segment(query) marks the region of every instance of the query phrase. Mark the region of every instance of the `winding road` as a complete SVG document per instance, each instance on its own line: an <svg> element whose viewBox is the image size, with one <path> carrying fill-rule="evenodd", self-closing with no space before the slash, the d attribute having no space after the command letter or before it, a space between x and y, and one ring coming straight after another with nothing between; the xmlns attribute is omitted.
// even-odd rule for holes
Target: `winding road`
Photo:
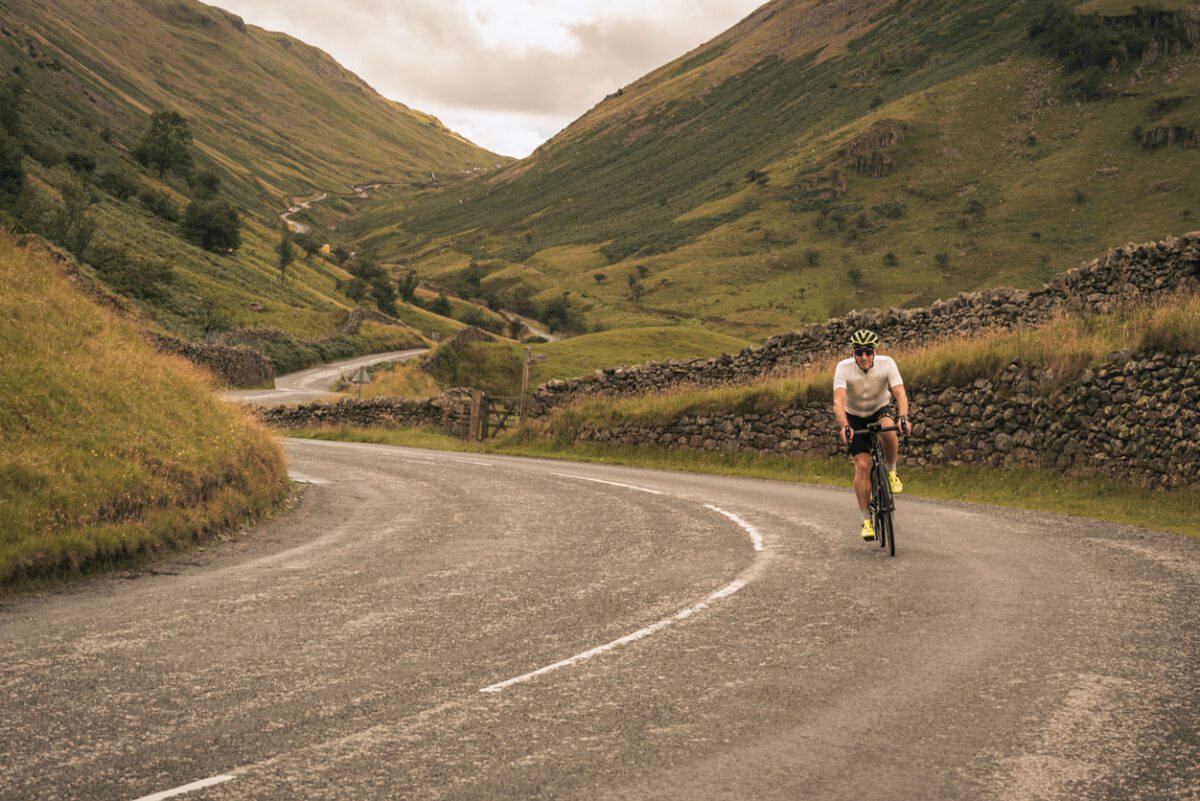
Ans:
<svg viewBox="0 0 1200 801"><path fill-rule="evenodd" d="M371 354L322 365L274 378L274 389L231 390L218 393L218 397L228 401L265 406L308 402L344 397L334 389L342 378L353 374L361 366L370 366L390 362L409 361L427 353L430 349L413 349L409 350Z"/></svg>
<svg viewBox="0 0 1200 801"><path fill-rule="evenodd" d="M143 569L0 605L0 799L536 799L1195 799L1200 785L1200 540L1065 517L901 497L897 558L859 540L851 492L757 480L343 443L288 440L292 476L306 486L295 507L264 526Z"/></svg>

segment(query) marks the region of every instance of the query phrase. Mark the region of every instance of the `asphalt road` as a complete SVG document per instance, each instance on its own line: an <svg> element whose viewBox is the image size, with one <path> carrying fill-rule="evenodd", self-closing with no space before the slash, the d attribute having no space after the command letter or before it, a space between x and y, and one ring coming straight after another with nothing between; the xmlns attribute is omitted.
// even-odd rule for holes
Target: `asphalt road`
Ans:
<svg viewBox="0 0 1200 801"><path fill-rule="evenodd" d="M275 378L273 390L232 390L218 393L223 400L267 406L317 401L342 396L333 389L342 377L352 374L361 366L369 366L386 362L408 361L427 353L429 349L415 349L411 350L371 354L322 365Z"/></svg>
<svg viewBox="0 0 1200 801"><path fill-rule="evenodd" d="M0 799L159 799L190 785L189 799L1192 799L1200 792L1200 540L1068 518L900 497L896 558L857 538L858 519L850 491L610 467L332 443L288 441L293 476L309 483L295 508L258 529L139 571L0 605Z"/></svg>

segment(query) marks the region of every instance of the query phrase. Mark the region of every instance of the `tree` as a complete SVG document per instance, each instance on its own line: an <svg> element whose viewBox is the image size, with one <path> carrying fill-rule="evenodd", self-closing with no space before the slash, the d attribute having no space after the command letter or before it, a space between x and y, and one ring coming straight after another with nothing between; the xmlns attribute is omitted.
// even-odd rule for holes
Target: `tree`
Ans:
<svg viewBox="0 0 1200 801"><path fill-rule="evenodd" d="M226 330L231 327L231 320L228 314L222 309L214 298L205 296L201 301L199 311L200 321L204 339L208 340L211 335L220 331Z"/></svg>
<svg viewBox="0 0 1200 801"><path fill-rule="evenodd" d="M96 162L94 158L87 154L76 152L72 152L67 154L64 160L70 169L76 173L82 175L89 175L96 170Z"/></svg>
<svg viewBox="0 0 1200 801"><path fill-rule="evenodd" d="M440 292L436 300L429 305L429 310L436 314L447 317L451 315L452 309L451 305L444 291Z"/></svg>
<svg viewBox="0 0 1200 801"><path fill-rule="evenodd" d="M607 279L607 275L603 273L596 273L592 275L594 279L597 284L603 284Z"/></svg>
<svg viewBox="0 0 1200 801"><path fill-rule="evenodd" d="M419 280L415 271L410 269L407 272L403 281L399 283L398 292L403 301L407 303L412 303L414 299Z"/></svg>
<svg viewBox="0 0 1200 801"><path fill-rule="evenodd" d="M217 252L235 251L240 247L241 241L240 235L241 219L235 207L227 201L219 199L204 201L195 201L189 205L185 213L182 225L184 237L208 251Z"/></svg>
<svg viewBox="0 0 1200 801"><path fill-rule="evenodd" d="M157 170L159 178L163 178L167 171L175 170L185 175L190 171L192 164L191 146L192 138L188 122L175 111L160 111L151 115L148 127L134 152L135 157L144 165Z"/></svg>
<svg viewBox="0 0 1200 801"><path fill-rule="evenodd" d="M47 223L47 236L81 260L97 229L97 224L87 212L89 201L89 191L79 180L73 180L62 188L63 206L56 210Z"/></svg>
<svg viewBox="0 0 1200 801"><path fill-rule="evenodd" d="M627 277L627 283L629 296L636 306L639 302L640 298L644 291L644 285L636 273L630 273Z"/></svg>
<svg viewBox="0 0 1200 801"><path fill-rule="evenodd" d="M221 184L221 177L211 170L205 170L196 174L192 179L191 183L196 198L205 200L214 198L218 194Z"/></svg>
<svg viewBox="0 0 1200 801"><path fill-rule="evenodd" d="M280 281L283 282L286 276L286 270L295 258L295 251L292 242L292 233L290 228L285 224L282 229L281 238L277 248L278 260L277 264L280 272Z"/></svg>
<svg viewBox="0 0 1200 801"><path fill-rule="evenodd" d="M398 311L395 304L397 297L396 290L387 271L368 253L364 252L356 255L352 264L349 268L351 275L365 283L372 299L380 311L394 316Z"/></svg>
<svg viewBox="0 0 1200 801"><path fill-rule="evenodd" d="M26 176L23 161L24 152L20 122L21 88L14 82L6 82L0 89L0 206L11 209L17 206L24 193L25 181Z"/></svg>
<svg viewBox="0 0 1200 801"><path fill-rule="evenodd" d="M304 257L306 262L310 262L313 255L320 251L322 243L310 234L302 233L293 233L292 237L294 244L304 251L305 255Z"/></svg>

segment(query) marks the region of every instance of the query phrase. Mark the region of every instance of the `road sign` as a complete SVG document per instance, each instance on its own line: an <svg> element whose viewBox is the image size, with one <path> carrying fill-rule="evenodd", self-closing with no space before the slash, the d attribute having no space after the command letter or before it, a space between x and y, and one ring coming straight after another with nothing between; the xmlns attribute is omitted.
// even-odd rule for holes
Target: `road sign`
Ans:
<svg viewBox="0 0 1200 801"><path fill-rule="evenodd" d="M366 366L360 366L350 381L358 386L358 398L362 399L362 386L371 382L371 378L370 373Z"/></svg>

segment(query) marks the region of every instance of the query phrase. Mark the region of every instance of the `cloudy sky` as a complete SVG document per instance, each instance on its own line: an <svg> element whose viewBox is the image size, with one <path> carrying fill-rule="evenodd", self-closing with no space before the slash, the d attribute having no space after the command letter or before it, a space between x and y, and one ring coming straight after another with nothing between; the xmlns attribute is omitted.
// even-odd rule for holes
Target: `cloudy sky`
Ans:
<svg viewBox="0 0 1200 801"><path fill-rule="evenodd" d="M284 32L326 51L385 96L439 117L447 126L494 152L521 158L615 90L684 53L737 23L766 0L340 0L208 0L265 29Z"/></svg>

